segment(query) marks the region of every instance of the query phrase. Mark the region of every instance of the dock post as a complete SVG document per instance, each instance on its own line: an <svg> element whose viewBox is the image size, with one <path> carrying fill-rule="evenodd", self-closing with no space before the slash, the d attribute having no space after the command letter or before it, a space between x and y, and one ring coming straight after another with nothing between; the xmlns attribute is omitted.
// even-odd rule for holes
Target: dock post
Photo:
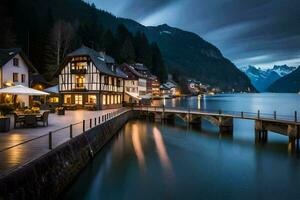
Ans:
<svg viewBox="0 0 300 200"><path fill-rule="evenodd" d="M274 112L274 120L278 119L277 118L277 114L275 110Z"/></svg>
<svg viewBox="0 0 300 200"><path fill-rule="evenodd" d="M241 118L244 118L244 112L241 112Z"/></svg>
<svg viewBox="0 0 300 200"><path fill-rule="evenodd" d="M74 125L70 124L70 137L72 140L73 136L73 131L72 126Z"/></svg>
<svg viewBox="0 0 300 200"><path fill-rule="evenodd" d="M50 130L48 137L49 135L49 149L52 150L52 132Z"/></svg>
<svg viewBox="0 0 300 200"><path fill-rule="evenodd" d="M259 120L260 118L260 110L258 110L257 117Z"/></svg>
<svg viewBox="0 0 300 200"><path fill-rule="evenodd" d="M85 131L85 120L83 120L83 134Z"/></svg>
<svg viewBox="0 0 300 200"><path fill-rule="evenodd" d="M297 122L297 111L295 111L294 116L294 121Z"/></svg>

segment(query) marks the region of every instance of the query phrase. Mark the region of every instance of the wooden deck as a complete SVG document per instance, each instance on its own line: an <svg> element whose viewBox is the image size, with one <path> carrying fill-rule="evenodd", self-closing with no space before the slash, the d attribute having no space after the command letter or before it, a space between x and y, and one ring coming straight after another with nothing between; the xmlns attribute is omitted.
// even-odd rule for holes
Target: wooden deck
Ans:
<svg viewBox="0 0 300 200"><path fill-rule="evenodd" d="M74 137L77 135L82 133L83 128L82 121L86 119L86 130L90 128L90 123L89 119L93 119L92 127L94 124L94 118L97 118L97 125L98 123L98 117L118 110L114 109L115 110L95 111L87 111L83 110L71 111L66 111L66 115L61 116L54 114L49 114L49 126L47 127L29 128L13 129L9 132L5 133L0 133L0 176L5 174L11 170L21 166L30 161L50 151L49 148L49 136L42 137L36 140L11 148L9 148L13 146L49 133L51 131L53 131L76 123L81 122L81 123L72 127ZM52 134L53 138L52 140L53 148L61 144L70 139L70 130L71 129L67 128L56 132Z"/></svg>

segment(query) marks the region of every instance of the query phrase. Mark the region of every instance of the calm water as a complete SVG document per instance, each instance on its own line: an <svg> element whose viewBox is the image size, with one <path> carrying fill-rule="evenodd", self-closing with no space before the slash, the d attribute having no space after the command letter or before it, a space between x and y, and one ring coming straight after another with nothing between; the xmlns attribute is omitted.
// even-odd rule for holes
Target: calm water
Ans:
<svg viewBox="0 0 300 200"><path fill-rule="evenodd" d="M234 132L232 136L219 135L216 128L205 122L201 131L196 127L188 129L179 120L174 124L163 124L144 121L130 121L103 151L98 154L94 160L82 173L66 193L65 199L183 199L285 199L290 198L299 199L300 172L299 157L288 153L287 144L287 137L272 133L269 134L268 144L258 146L254 142L254 132L253 121L234 120ZM300 109L300 96L288 94L275 95L271 94L256 94L252 95L223 95L203 98L199 103L197 97L183 99L169 100L165 103L171 106L186 107L188 103L191 107L198 108L200 103L201 109L218 109L239 111L243 110L255 112L259 109L265 112L271 112L275 110L282 114L289 114Z"/></svg>

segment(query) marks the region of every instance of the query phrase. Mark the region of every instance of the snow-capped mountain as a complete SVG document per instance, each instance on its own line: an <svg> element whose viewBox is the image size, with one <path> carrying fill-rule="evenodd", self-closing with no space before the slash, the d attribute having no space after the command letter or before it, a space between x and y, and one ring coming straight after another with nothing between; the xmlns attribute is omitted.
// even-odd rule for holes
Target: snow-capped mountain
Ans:
<svg viewBox="0 0 300 200"><path fill-rule="evenodd" d="M246 74L250 79L252 83L256 88L258 91L262 92L266 91L269 86L276 81L282 77L287 75L294 71L297 67L290 67L286 65L278 66L280 65L275 65L273 68L269 69L265 69L257 68L254 66L243 67L239 69Z"/></svg>

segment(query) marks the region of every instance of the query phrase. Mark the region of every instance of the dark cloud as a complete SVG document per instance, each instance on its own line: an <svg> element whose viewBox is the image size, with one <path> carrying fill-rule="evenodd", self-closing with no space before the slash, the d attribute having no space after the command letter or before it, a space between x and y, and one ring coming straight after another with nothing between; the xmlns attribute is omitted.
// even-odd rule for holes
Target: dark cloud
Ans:
<svg viewBox="0 0 300 200"><path fill-rule="evenodd" d="M187 30L195 32L205 39L211 42L220 48L222 52L239 66L251 64L263 67L270 67L274 64L279 64L300 65L300 0L294 0L209 0L124 0L94 0L98 7L109 11L118 16L132 18L146 25L156 25L166 23Z"/></svg>

